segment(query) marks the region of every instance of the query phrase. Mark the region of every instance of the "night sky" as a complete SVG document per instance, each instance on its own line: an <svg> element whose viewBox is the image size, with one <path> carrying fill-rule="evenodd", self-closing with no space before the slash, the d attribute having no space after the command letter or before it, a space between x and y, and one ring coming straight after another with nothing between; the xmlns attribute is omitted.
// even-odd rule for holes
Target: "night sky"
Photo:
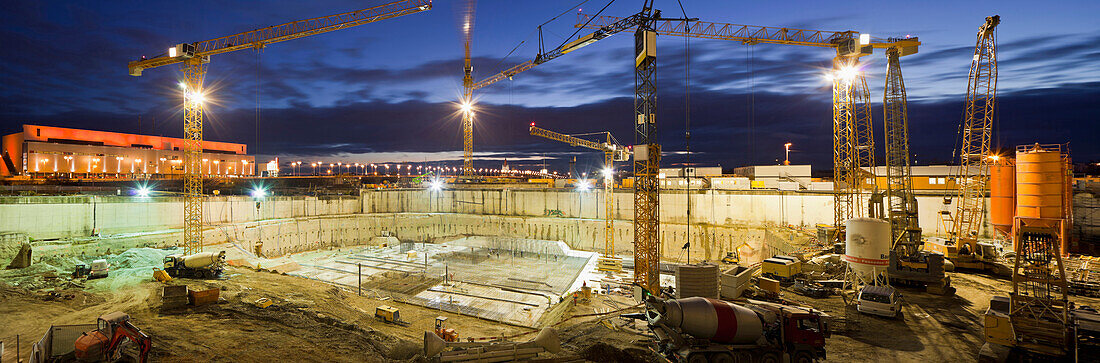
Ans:
<svg viewBox="0 0 1100 363"><path fill-rule="evenodd" d="M214 103L207 108L207 140L245 143L261 159L278 155L282 161L417 162L455 161L461 157L461 131L454 102L461 95L462 55L458 2L437 1L429 11L273 45L261 51L246 50L212 57L206 83ZM1099 161L1100 67L1100 1L831 1L752 2L684 0L686 15L706 21L825 30L854 30L880 37L918 35L923 44L919 54L901 58L908 94L914 161L919 164L952 162L976 31L988 15L999 14L1002 20L997 32L1000 70L994 145L1009 148L1021 143L1069 143L1075 161ZM182 133L177 65L148 70L143 77L128 76L126 63L143 55L155 56L176 43L193 42L282 23L365 8L385 1L195 1L4 1L0 21L0 134L16 133L23 123L180 137ZM792 163L813 163L815 170L831 169L830 88L822 76L833 54L830 49L767 44L746 46L730 41L658 37L658 136L668 154L664 166L685 162L685 119L690 109L692 164L728 167L782 162L784 142L793 142ZM528 135L529 122L568 134L610 130L621 142L632 143L632 35L624 32L477 92L480 107L475 122L475 147L479 167L498 167L504 157L513 166L535 167L545 159L554 169L564 170L566 156L579 155L581 168L595 167L603 156ZM481 0L477 4L472 45L476 80L534 57L537 51L536 26L564 13L543 27L546 47L555 47L573 33L578 1ZM882 93L886 57L880 51L864 59L872 96L876 143L882 146ZM642 1L618 0L603 13L624 17L638 11ZM657 0L665 16L683 16L676 1ZM594 14L607 0L590 0L580 7Z"/></svg>

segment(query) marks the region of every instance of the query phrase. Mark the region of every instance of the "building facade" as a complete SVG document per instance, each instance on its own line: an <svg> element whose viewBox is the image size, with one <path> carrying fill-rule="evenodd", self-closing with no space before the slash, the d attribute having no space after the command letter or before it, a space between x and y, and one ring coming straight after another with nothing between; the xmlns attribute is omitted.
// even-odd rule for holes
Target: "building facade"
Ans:
<svg viewBox="0 0 1100 363"><path fill-rule="evenodd" d="M185 139L33 125L23 125L23 132L3 136L0 146L0 177L93 179L168 178L184 174L183 160ZM203 141L202 166L200 172L205 175L231 177L255 175L255 158L247 155L246 145L233 143Z"/></svg>

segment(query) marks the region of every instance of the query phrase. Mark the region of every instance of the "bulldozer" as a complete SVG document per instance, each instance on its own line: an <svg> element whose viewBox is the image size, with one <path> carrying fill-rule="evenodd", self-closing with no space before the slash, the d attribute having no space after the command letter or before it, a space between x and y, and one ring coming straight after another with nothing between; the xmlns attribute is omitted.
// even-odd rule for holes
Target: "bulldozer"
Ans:
<svg viewBox="0 0 1100 363"><path fill-rule="evenodd" d="M131 357L141 362L146 362L148 354L151 348L151 339L138 328L131 323L129 315L121 312L113 312L99 317L97 321L97 329L86 332L75 340L74 356L81 361L121 361L125 356L123 347L124 343L130 342L137 345L138 351L137 357Z"/></svg>

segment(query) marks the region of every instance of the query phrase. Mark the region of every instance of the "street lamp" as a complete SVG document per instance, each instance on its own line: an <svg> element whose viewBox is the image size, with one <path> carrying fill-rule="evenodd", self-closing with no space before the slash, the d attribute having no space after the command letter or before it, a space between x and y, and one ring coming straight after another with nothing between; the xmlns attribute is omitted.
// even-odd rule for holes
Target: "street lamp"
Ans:
<svg viewBox="0 0 1100 363"><path fill-rule="evenodd" d="M784 165L790 165L789 158L790 146L791 148L792 143L789 142L784 144L785 150L785 158Z"/></svg>

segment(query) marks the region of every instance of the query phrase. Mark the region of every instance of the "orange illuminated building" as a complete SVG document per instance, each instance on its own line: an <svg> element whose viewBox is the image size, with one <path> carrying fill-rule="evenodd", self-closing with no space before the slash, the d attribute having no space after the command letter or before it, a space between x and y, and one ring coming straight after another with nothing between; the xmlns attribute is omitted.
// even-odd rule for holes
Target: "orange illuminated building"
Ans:
<svg viewBox="0 0 1100 363"><path fill-rule="evenodd" d="M183 174L184 139L33 125L23 125L23 132L3 136L0 146L0 177L35 178L61 177L66 178L160 178ZM250 176L255 174L254 157L247 155L245 144L203 141L202 174L214 176Z"/></svg>

